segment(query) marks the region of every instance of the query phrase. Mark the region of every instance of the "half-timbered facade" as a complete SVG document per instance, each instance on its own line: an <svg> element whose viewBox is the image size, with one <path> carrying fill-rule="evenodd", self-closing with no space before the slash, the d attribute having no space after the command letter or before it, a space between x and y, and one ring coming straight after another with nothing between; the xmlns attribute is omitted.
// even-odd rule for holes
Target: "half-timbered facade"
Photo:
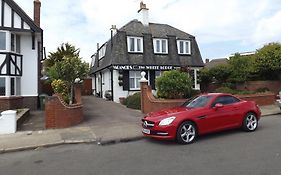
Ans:
<svg viewBox="0 0 281 175"><path fill-rule="evenodd" d="M38 85L40 72L40 61L42 58L43 31L40 27L40 10L41 2L38 0L34 0L34 21L12 0L0 0L0 110L11 109L26 107L33 109L37 109L38 93L39 89Z"/></svg>
<svg viewBox="0 0 281 175"><path fill-rule="evenodd" d="M140 91L140 86L139 81L141 78L141 71L146 71L146 76L152 88L155 89L155 79L160 76L163 71L171 70L183 67L188 68L193 81L193 89L200 89L200 86L197 77L199 69L205 66L204 65L195 37L187 33L166 24L152 23L148 23L148 8L146 8L145 4L141 3L139 12L143 14L142 21L136 20L131 21L119 29L112 25L111 35L111 39L102 45L98 47L97 51L92 57L92 64L91 75L93 78L93 85L92 85L94 94L103 98L109 98L118 103L120 98L124 98L136 92Z"/></svg>

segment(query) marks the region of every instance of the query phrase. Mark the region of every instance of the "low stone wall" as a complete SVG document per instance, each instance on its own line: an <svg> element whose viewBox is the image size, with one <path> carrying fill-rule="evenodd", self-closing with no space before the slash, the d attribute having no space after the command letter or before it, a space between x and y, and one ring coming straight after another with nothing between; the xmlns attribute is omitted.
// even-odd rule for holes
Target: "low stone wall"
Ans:
<svg viewBox="0 0 281 175"><path fill-rule="evenodd" d="M271 93L266 93L262 94L258 94L244 95L239 95L240 98L248 101L254 101L260 106L270 105L274 105L276 100L275 98L275 94Z"/></svg>
<svg viewBox="0 0 281 175"><path fill-rule="evenodd" d="M147 113L151 112L158 111L165 108L169 108L181 105L182 104L187 100L185 99L177 99L171 100L161 99L157 99L153 96L151 87L149 86L148 86L147 82L141 82L141 109L142 113Z"/></svg>
<svg viewBox="0 0 281 175"><path fill-rule="evenodd" d="M81 102L80 104L69 105L64 102L63 101L58 95L54 95L46 98L45 111L45 126L47 129L50 128L66 128L77 124L83 121L83 111Z"/></svg>

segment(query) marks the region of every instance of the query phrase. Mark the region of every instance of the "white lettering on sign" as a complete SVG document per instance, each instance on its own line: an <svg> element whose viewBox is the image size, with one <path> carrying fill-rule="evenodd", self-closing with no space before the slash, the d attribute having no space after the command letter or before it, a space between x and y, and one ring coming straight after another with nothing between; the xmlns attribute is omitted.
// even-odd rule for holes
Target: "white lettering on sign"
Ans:
<svg viewBox="0 0 281 175"><path fill-rule="evenodd" d="M140 65L115 65L114 64L113 69L118 70L170 70L174 69L174 66L167 66L151 65L144 65L146 66Z"/></svg>

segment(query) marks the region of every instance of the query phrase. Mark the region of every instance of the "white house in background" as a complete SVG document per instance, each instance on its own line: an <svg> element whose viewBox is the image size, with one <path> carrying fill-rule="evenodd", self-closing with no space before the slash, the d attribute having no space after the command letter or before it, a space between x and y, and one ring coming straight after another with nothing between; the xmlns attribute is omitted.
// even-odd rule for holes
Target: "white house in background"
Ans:
<svg viewBox="0 0 281 175"><path fill-rule="evenodd" d="M198 72L204 65L195 37L187 33L166 24L153 23L149 23L148 12L146 5L141 2L139 12L142 17L141 21L133 20L128 23L124 26L117 30L113 24L111 31L111 39L97 48L97 52L92 56L91 75L93 78L93 92L104 99L108 91L110 93L113 101L118 102L120 97L125 97L141 90L140 89L139 81L141 78L141 71L146 71L146 76L152 88L155 89L155 80L161 73L163 71L175 69L182 67L189 68L191 76L193 80L193 89L201 89L197 79Z"/></svg>
<svg viewBox="0 0 281 175"><path fill-rule="evenodd" d="M37 109L38 102L40 66L40 60L42 60L43 31L40 27L40 12L41 2L38 0L34 0L34 21L16 4L14 0L0 0L0 110L12 109L26 107L33 109Z"/></svg>

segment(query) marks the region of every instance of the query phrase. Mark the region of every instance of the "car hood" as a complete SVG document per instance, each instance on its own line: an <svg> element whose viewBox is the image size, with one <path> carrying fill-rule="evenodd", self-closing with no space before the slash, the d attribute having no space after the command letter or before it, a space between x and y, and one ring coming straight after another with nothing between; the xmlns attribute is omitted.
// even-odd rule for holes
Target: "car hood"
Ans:
<svg viewBox="0 0 281 175"><path fill-rule="evenodd" d="M149 113L146 117L152 118L167 117L177 115L180 113L185 112L191 110L192 110L192 108L182 107L175 107L173 108L165 109L160 111L154 112Z"/></svg>

